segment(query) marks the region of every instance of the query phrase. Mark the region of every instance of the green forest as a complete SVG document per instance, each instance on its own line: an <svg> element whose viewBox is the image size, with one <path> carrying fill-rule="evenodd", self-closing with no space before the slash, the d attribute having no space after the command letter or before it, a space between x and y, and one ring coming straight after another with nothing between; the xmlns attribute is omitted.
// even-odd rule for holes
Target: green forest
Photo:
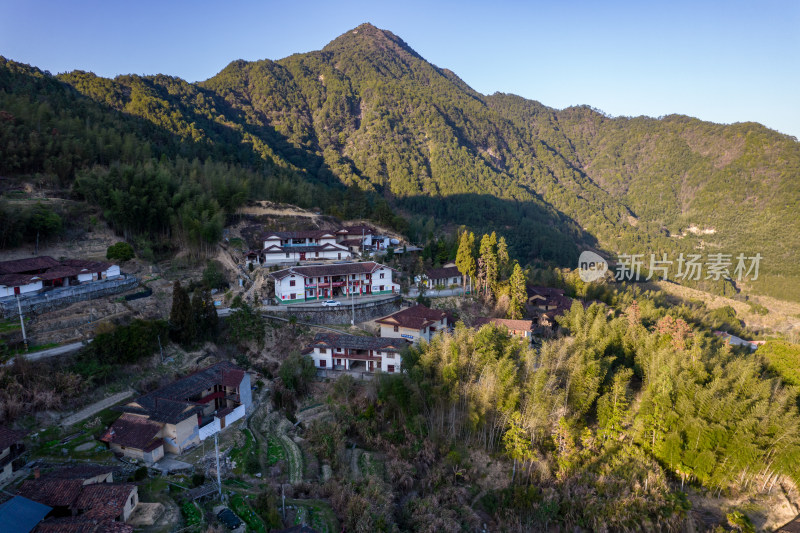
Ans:
<svg viewBox="0 0 800 533"><path fill-rule="evenodd" d="M521 263L574 267L579 251L591 246L610 256L638 253L675 256L700 249L763 256L759 278L742 283L699 283L701 288L724 294L743 288L784 298L800 299L800 267L792 257L800 242L796 213L800 206L800 142L754 123L718 125L683 116L612 118L587 106L557 110L511 94L481 95L449 71L428 63L394 34L365 23L319 50L278 60L234 61L210 79L194 84L168 75L101 77L80 70L56 76L3 58L0 65L0 170L6 176L30 177L65 187L76 197L97 205L113 228L128 239L142 238L155 250L188 246L201 256L237 207L254 198L314 207L340 217L368 217L406 233L420 245L462 225L481 233L498 232ZM15 220L17 229L2 241L13 247L29 229L26 220ZM0 216L8 219L17 216L1 203ZM121 212L129 204L135 214Z"/></svg>

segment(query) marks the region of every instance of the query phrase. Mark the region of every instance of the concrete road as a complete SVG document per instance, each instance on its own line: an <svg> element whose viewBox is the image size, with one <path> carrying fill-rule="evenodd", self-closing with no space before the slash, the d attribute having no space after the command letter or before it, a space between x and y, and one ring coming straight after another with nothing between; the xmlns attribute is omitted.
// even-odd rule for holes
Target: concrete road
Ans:
<svg viewBox="0 0 800 533"><path fill-rule="evenodd" d="M36 361L70 353L78 351L94 339L90 339L87 341L78 342L52 348L30 353L18 355L29 361ZM5 365L11 365L15 358L11 358Z"/></svg>

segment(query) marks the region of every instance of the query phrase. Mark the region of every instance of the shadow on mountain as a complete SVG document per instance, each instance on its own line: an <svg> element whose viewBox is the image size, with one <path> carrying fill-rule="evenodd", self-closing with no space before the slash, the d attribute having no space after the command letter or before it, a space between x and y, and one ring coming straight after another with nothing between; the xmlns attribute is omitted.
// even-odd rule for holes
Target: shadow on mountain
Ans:
<svg viewBox="0 0 800 533"><path fill-rule="evenodd" d="M541 261L574 268L578 260L579 246L597 246L596 238L581 229L575 221L544 203L509 200L481 194L457 194L445 197L414 196L398 200L398 205L413 216L431 217L438 221L446 220L453 224L467 226L478 234L495 231L506 238L512 255L523 264Z"/></svg>

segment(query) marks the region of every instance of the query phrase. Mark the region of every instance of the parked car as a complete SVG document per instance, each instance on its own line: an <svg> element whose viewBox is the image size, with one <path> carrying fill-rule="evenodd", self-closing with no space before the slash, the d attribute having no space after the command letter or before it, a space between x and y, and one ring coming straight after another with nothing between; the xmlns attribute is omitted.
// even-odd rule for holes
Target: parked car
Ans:
<svg viewBox="0 0 800 533"><path fill-rule="evenodd" d="M342 305L340 301L330 300L322 302L322 306L333 307L339 306Z"/></svg>

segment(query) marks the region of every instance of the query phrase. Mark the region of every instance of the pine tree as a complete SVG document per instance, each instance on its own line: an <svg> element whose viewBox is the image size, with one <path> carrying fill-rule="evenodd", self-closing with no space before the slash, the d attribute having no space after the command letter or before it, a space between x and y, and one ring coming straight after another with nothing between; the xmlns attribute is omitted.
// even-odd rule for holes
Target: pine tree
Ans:
<svg viewBox="0 0 800 533"><path fill-rule="evenodd" d="M474 248L475 238L474 234L465 230L461 234L459 245L456 257L456 265L462 275L464 291L466 295L466 286L468 278L471 280L474 276L476 268L476 263L474 255Z"/></svg>
<svg viewBox="0 0 800 533"><path fill-rule="evenodd" d="M521 319L523 315L524 305L527 296L526 287L526 280L525 273L517 262L515 263L513 271L509 281L510 291L510 300L508 312L509 319Z"/></svg>
<svg viewBox="0 0 800 533"><path fill-rule="evenodd" d="M507 269L509 266L510 259L506 242L505 238L502 235L498 240L497 245L497 249L498 271L500 277L505 277L507 274Z"/></svg>
<svg viewBox="0 0 800 533"><path fill-rule="evenodd" d="M480 275L484 293L487 297L490 295L497 280L498 272L497 241L495 231L490 235L484 234L481 240L479 255L480 258L479 263L482 268Z"/></svg>
<svg viewBox="0 0 800 533"><path fill-rule="evenodd" d="M175 342L182 344L187 344L191 342L194 337L195 329L191 303L188 294L182 286L179 281L175 281L173 288L173 298L170 316L171 336Z"/></svg>

